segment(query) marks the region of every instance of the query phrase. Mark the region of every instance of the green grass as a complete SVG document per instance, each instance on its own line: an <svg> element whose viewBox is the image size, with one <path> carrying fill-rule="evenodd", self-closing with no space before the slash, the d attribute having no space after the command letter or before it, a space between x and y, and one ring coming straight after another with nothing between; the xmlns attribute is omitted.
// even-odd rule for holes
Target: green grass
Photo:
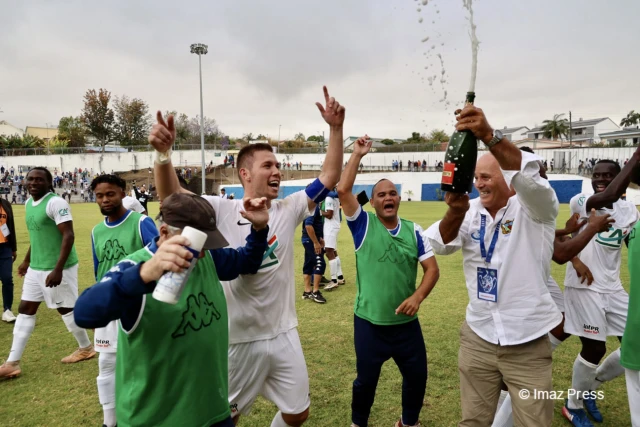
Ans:
<svg viewBox="0 0 640 427"><path fill-rule="evenodd" d="M37 318L37 327L29 342L22 360L23 375L17 379L0 382L0 426L93 426L101 424L102 414L96 393L97 359L73 365L62 365L59 360L76 349L75 340L67 331L57 312L42 305ZM306 426L344 426L350 424L351 385L355 375L355 355L352 342L353 306L355 283L353 244L347 227L343 224L339 237L339 251L347 284L332 292L326 292L327 304L323 305L301 300L303 251L300 243L296 250L296 288L300 334L308 367L311 385L311 414ZM460 253L451 256L438 258L441 272L440 281L419 312L428 352L429 375L425 405L421 414L423 425L438 426L455 426L460 418L459 381L457 363L459 328L464 318L468 299L462 269ZM370 426L391 426L401 413L401 377L395 364L391 361L384 366L370 420ZM72 205L76 238L76 247L80 260L80 288L84 289L93 283L90 241L90 229L102 219L95 204ZM603 426L620 426L631 425L624 377L603 385L605 397L599 404L605 419ZM570 389L573 362L579 350L579 340L573 337L561 345L554 354L554 390ZM403 203L400 212L403 217L413 220L425 228L442 217L446 206L442 203ZM260 399L254 405L252 413L241 421L241 426L269 426L276 409L270 402ZM23 207L15 207L19 249L17 267L28 247ZM8 354L11 344L13 326L2 322L0 326L0 361ZM556 400L554 426L568 425L560 413L562 402ZM22 279L15 273L15 313L21 293ZM622 280L628 290L629 279L624 248L622 266ZM559 284L563 283L564 267L553 264L553 274ZM559 223L563 224L568 216L568 207L563 205ZM149 210L152 217L158 212L158 205L150 202ZM609 352L618 347L617 340L608 339Z"/></svg>

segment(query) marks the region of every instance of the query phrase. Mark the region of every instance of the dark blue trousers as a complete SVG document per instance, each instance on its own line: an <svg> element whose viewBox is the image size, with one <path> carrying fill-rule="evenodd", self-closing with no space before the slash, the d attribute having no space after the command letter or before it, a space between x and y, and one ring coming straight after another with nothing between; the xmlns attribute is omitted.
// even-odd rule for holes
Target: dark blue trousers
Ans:
<svg viewBox="0 0 640 427"><path fill-rule="evenodd" d="M424 400L427 378L427 360L426 349L420 325L418 319L404 324L386 326L376 325L354 315L354 339L357 362L357 377L353 384L352 409L352 422L360 427L367 427L371 408L374 401L376 389L382 366L388 359L393 358L403 377L402 392L402 423L409 425L417 424Z"/></svg>
<svg viewBox="0 0 640 427"><path fill-rule="evenodd" d="M12 251L10 246L7 242L3 244L0 244L0 279L2 286L3 312L11 309L13 302L13 295L14 287L12 273L13 264L12 257Z"/></svg>

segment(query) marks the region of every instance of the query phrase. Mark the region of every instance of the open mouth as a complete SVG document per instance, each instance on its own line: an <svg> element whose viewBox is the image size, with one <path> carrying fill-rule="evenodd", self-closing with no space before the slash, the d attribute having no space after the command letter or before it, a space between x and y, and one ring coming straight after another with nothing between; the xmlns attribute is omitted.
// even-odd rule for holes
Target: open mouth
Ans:
<svg viewBox="0 0 640 427"><path fill-rule="evenodd" d="M394 203L385 203L383 206L384 211L387 212L392 212L395 206L394 207Z"/></svg>
<svg viewBox="0 0 640 427"><path fill-rule="evenodd" d="M486 196L490 194L488 191L480 191L479 193L481 197Z"/></svg>
<svg viewBox="0 0 640 427"><path fill-rule="evenodd" d="M279 189L280 181L276 180L271 180L273 181L269 181L268 185L269 187L277 190Z"/></svg>
<svg viewBox="0 0 640 427"><path fill-rule="evenodd" d="M605 190L606 188L607 187L603 184L596 184L595 187L595 191L597 192L601 192Z"/></svg>

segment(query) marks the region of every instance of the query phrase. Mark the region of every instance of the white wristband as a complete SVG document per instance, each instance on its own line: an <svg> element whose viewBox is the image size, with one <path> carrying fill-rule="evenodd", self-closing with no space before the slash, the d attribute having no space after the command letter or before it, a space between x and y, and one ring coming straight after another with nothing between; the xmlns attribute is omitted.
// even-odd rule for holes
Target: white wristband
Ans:
<svg viewBox="0 0 640 427"><path fill-rule="evenodd" d="M155 163L160 164L167 164L171 161L171 157L172 151L170 148L169 150L163 153L156 150Z"/></svg>

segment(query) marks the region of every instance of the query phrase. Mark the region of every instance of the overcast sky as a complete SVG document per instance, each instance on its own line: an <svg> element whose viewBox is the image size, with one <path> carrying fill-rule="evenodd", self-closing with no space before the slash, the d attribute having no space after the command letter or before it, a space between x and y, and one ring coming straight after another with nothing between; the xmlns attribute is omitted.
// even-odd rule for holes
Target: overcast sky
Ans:
<svg viewBox="0 0 640 427"><path fill-rule="evenodd" d="M453 108L462 103L469 84L471 57L467 13L460 0L409 0L228 0L179 2L173 1L24 1L0 0L0 118L21 128L56 123L62 116L79 114L86 89L106 88L114 95L127 95L148 101L151 111L172 109L192 116L199 114L198 59L188 49L192 42L208 43L209 53L203 57L204 115L215 118L223 132L235 138L249 132L277 137L280 124L282 140L302 131L306 136L328 130L313 103L322 100L322 84L346 107L345 136L365 134L376 137L407 138L413 131L428 132L436 128L452 129ZM484 109L493 127L524 125L532 127L555 114L573 112L574 120L609 116L617 123L631 109L640 110L639 59L636 48L640 37L640 0L535 0L474 0L474 9L480 46L475 104ZM440 83L442 68L437 53L443 57L446 83ZM445 89L452 106L443 102Z"/></svg>

